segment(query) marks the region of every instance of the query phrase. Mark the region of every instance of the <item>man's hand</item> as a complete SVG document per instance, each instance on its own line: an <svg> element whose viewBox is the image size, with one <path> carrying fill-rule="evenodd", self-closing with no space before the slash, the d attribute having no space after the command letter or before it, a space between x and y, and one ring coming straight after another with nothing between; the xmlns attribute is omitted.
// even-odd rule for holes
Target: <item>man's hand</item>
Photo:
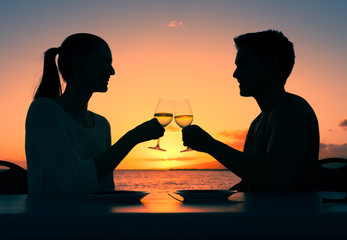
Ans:
<svg viewBox="0 0 347 240"><path fill-rule="evenodd" d="M208 149L212 147L213 142L216 140L208 134L208 133L198 126L196 125L186 126L182 131L184 145L189 147L195 150L203 152L208 152Z"/></svg>

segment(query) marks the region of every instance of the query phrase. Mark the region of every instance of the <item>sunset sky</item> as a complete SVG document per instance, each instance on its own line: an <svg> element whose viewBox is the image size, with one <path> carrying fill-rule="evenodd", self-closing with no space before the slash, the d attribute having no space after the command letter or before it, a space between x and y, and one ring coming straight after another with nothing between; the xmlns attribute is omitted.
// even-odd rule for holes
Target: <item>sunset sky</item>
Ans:
<svg viewBox="0 0 347 240"><path fill-rule="evenodd" d="M233 38L243 33L275 29L282 31L294 44L296 53L296 63L286 86L286 90L304 97L314 109L319 120L321 139L320 157L347 157L347 0L294 0L290 1L272 0L210 0L169 0L79 1L61 1L38 0L34 1L0 0L0 7L0 137L0 159L16 162L25 167L25 119L35 88L40 81L44 51L51 47L58 47L68 35L78 32L86 32L98 35L107 41L112 51L116 75L111 77L107 94L96 93L90 101L89 109L106 117L110 121L113 144L125 133L139 124L152 118L159 98L189 98L194 115L193 124L198 124L215 138L241 150L247 130L253 118L261 112L254 99L240 97L238 83L232 76L235 69L234 61L236 53ZM142 143L135 147L118 168L129 169L171 168L206 163L205 167L214 166L215 160L208 155L194 151L185 153L179 153L184 148L181 137L181 129L172 121L161 141L161 145L167 152L154 151L147 147L156 145L156 140Z"/></svg>

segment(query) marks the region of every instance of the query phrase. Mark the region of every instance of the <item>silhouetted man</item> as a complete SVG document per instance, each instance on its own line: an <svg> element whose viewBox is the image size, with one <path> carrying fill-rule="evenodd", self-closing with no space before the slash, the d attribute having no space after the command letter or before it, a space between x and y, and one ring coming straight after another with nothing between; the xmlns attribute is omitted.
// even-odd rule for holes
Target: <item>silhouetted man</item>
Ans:
<svg viewBox="0 0 347 240"><path fill-rule="evenodd" d="M195 149L209 154L243 180L232 188L241 191L309 191L314 190L315 182L315 172L319 151L319 131L317 118L312 108L303 98L285 91L284 85L292 70L295 57L293 44L280 32L272 30L262 32L250 33L239 36L234 39L238 51L235 62L237 67L233 75L239 83L240 95L246 97L254 97L262 111L254 120L250 126L246 139L243 153L223 143L216 140L198 126L193 125L183 129L183 140L185 145Z"/></svg>

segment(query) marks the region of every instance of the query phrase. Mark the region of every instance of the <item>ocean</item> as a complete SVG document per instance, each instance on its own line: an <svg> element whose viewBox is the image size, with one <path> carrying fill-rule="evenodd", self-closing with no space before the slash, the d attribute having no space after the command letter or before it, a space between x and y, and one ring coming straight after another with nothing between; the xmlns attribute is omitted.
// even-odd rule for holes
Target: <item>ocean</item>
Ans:
<svg viewBox="0 0 347 240"><path fill-rule="evenodd" d="M137 191L160 192L171 192L177 190L194 190L192 189L201 190L211 189L220 190L226 190L235 184L239 182L240 178L239 178L231 172L227 170L115 170L114 173L115 190L130 190Z"/></svg>

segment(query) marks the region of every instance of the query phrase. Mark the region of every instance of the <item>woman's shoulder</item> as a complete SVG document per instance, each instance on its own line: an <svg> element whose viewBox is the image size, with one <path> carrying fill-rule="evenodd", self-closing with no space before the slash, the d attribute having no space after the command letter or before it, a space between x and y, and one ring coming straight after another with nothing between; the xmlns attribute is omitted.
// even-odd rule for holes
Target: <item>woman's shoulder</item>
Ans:
<svg viewBox="0 0 347 240"><path fill-rule="evenodd" d="M94 119L98 119L104 121L109 121L106 119L107 118L99 114L92 111L88 111L96 118Z"/></svg>
<svg viewBox="0 0 347 240"><path fill-rule="evenodd" d="M27 115L27 118L30 118L35 116L40 117L48 115L58 117L56 116L61 115L58 104L56 102L54 99L46 98L40 98L33 100L29 107Z"/></svg>
<svg viewBox="0 0 347 240"><path fill-rule="evenodd" d="M107 118L101 115L91 111L89 111L94 117L95 118L95 122L108 127L109 129L110 125L108 121Z"/></svg>
<svg viewBox="0 0 347 240"><path fill-rule="evenodd" d="M55 100L47 98L40 98L33 100L28 110L26 118L26 126L28 127L33 125L39 125L45 123L46 125L49 121L50 124L56 123L61 121L62 117L61 110L60 112L59 107Z"/></svg>
<svg viewBox="0 0 347 240"><path fill-rule="evenodd" d="M30 109L34 109L49 108L56 108L58 106L57 102L53 99L49 98L46 98L42 97L43 98L38 98L32 101L32 103L30 105Z"/></svg>

